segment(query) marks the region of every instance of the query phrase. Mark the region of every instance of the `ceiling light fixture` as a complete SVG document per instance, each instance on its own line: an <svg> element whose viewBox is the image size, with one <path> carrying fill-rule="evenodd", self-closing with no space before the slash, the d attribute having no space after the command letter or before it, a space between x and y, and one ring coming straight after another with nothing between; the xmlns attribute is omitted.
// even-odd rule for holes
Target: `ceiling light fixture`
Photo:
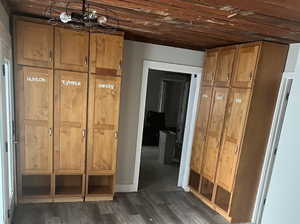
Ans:
<svg viewBox="0 0 300 224"><path fill-rule="evenodd" d="M66 7L64 11L63 12L59 11L55 5L55 1L51 0L50 1L50 3L45 12L45 16L50 17L50 21L53 23L61 22L65 24L70 23L76 26L77 27L81 26L88 27L94 27L99 26L103 28L113 28L108 25L108 18L104 15L98 14L96 10L95 9L91 9L90 4L87 3L87 0L83 0L79 2L74 0L68 0L66 3ZM69 6L72 4L81 4L81 9L80 13L77 9L76 11ZM58 12L59 16L55 16ZM108 10L106 9L102 9L106 11ZM113 11L110 12L114 13Z"/></svg>

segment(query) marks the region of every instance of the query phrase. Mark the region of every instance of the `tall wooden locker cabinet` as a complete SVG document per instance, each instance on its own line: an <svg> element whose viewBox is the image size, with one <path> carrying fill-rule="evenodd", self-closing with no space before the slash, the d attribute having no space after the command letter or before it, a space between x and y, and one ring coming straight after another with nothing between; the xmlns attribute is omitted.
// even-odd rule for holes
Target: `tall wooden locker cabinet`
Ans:
<svg viewBox="0 0 300 224"><path fill-rule="evenodd" d="M114 192L114 187L116 167L116 161L118 130L119 114L121 71L121 66L123 43L123 38L120 36L115 36L97 33L99 34L91 34L91 64L91 73L89 79L89 96L88 119L87 167L86 196L86 200L108 199L112 199ZM114 58L109 61L108 58ZM113 49L111 52L109 49Z"/></svg>
<svg viewBox="0 0 300 224"><path fill-rule="evenodd" d="M17 126L18 130L17 135L19 142L20 149L18 155L18 161L21 161L18 165L18 194L24 202L32 200L35 196L41 200L50 200L52 193L51 182L53 166L53 155L52 151L53 143L53 76L53 70L23 66L16 71L16 109L18 112L16 116L18 122Z"/></svg>
<svg viewBox="0 0 300 224"><path fill-rule="evenodd" d="M15 52L16 62L15 66L16 74L15 82L16 95L17 137L20 142L17 153L18 202L22 203L33 202L62 202L102 200L113 200L116 166L120 94L122 51L123 52L123 34L93 33L87 30L75 30L58 26L52 26L41 20L34 20L23 17L15 17Z"/></svg>
<svg viewBox="0 0 300 224"><path fill-rule="evenodd" d="M288 46L269 42L255 42L251 43L208 50L200 94L200 100L191 161L190 184L191 192L211 208L221 214L230 222L250 222L265 152L274 112L278 92L288 50ZM211 88L211 94L206 93Z"/></svg>
<svg viewBox="0 0 300 224"><path fill-rule="evenodd" d="M54 87L54 140L54 161L55 183L55 193L56 199L65 197L74 198L78 197L82 198L84 194L84 183L86 144L86 131L87 109L87 80L88 74L86 73L64 71L60 70L56 70L55 72ZM72 185L68 185L71 181Z"/></svg>

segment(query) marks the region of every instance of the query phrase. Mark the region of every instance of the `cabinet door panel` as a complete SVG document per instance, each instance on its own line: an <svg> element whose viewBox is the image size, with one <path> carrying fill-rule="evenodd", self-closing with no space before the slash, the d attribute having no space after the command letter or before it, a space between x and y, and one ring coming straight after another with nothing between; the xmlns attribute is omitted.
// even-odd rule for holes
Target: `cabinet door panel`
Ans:
<svg viewBox="0 0 300 224"><path fill-rule="evenodd" d="M88 72L88 56L89 40L89 36L87 32L81 32L73 30L60 28L55 28L55 68L60 69L76 71L84 72Z"/></svg>
<svg viewBox="0 0 300 224"><path fill-rule="evenodd" d="M53 75L51 70L35 68L22 67L18 73L16 78L17 104L17 113L19 130L20 148L21 156L20 160L21 166L21 172L24 174L29 174L52 173L52 158L53 148L51 130L52 130L53 112Z"/></svg>
<svg viewBox="0 0 300 224"><path fill-rule="evenodd" d="M218 60L215 78L214 82L215 84L215 86L221 86L228 87L230 83L230 80L232 75L234 60L235 59L236 47L227 47L221 49L218 56Z"/></svg>
<svg viewBox="0 0 300 224"><path fill-rule="evenodd" d="M84 172L85 156L85 141L86 117L87 95L87 73L80 73L61 71L56 71L55 76L55 119L54 141L55 157L55 167L56 173L76 173L81 174Z"/></svg>
<svg viewBox="0 0 300 224"><path fill-rule="evenodd" d="M52 57L53 49L53 27L51 26L22 21L16 21L16 37L17 62L18 64L36 66L50 68L52 68L53 62L53 55Z"/></svg>
<svg viewBox="0 0 300 224"><path fill-rule="evenodd" d="M192 150L191 165L191 169L200 174L201 173L201 169L203 156L203 152L205 140L206 131L208 122L210 109L212 93L212 88L210 87L202 87L201 90L199 97L200 97L199 101L197 118L195 130L194 139Z"/></svg>
<svg viewBox="0 0 300 224"><path fill-rule="evenodd" d="M204 67L204 72L202 80L202 84L205 85L212 85L215 76L217 64L218 55L218 51L216 50L208 50L206 53L206 55Z"/></svg>
<svg viewBox="0 0 300 224"><path fill-rule="evenodd" d="M212 104L211 115L208 126L207 131L207 138L205 148L205 153L203 163L203 168L202 172L204 176L212 182L214 182L217 165L218 157L220 146L221 137L223 129L223 125L224 121L226 105L227 104L228 88L214 88L213 93L213 100Z"/></svg>
<svg viewBox="0 0 300 224"><path fill-rule="evenodd" d="M220 153L218 169L216 181L219 186L221 186L231 193L232 189L237 163L239 152L239 148L242 140L243 132L247 116L248 107L250 99L251 91L250 89L232 89L230 95L228 104L228 108L226 113L225 124L222 147Z"/></svg>
<svg viewBox="0 0 300 224"><path fill-rule="evenodd" d="M110 69L118 71L118 72L120 76L123 51L123 37L114 35L104 34L96 33L98 34L91 34L90 55L90 71L93 73L98 73L97 70L100 69Z"/></svg>
<svg viewBox="0 0 300 224"><path fill-rule="evenodd" d="M88 133L88 150L87 167L89 174L96 173L114 173L116 164L117 136L119 116L120 86L120 77L106 76L90 75L89 86L89 110Z"/></svg>
<svg viewBox="0 0 300 224"><path fill-rule="evenodd" d="M256 44L250 44L240 45L238 52L237 60L233 77L232 84L233 87L238 87L251 88L252 86L253 81L255 77L256 67L257 62L260 48L260 44L254 43Z"/></svg>

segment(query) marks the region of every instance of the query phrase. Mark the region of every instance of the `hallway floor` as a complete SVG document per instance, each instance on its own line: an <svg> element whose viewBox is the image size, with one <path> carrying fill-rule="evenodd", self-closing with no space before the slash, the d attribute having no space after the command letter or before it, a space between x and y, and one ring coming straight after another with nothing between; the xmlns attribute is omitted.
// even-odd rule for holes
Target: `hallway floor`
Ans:
<svg viewBox="0 0 300 224"><path fill-rule="evenodd" d="M139 186L139 190L156 191L176 191L181 189L177 187L178 176L179 172L179 168L177 164L163 164L159 162L159 151L158 147L146 146L142 146L141 163L140 171Z"/></svg>
<svg viewBox="0 0 300 224"><path fill-rule="evenodd" d="M13 224L227 224L227 222L219 215L211 210L190 193L187 193L176 187L177 183L178 169L177 165L165 165L158 163L158 149L148 147L143 149L142 155L144 159L141 164L140 189L138 193L117 193L114 201L100 202L74 203L36 204L19 205L16 210Z"/></svg>

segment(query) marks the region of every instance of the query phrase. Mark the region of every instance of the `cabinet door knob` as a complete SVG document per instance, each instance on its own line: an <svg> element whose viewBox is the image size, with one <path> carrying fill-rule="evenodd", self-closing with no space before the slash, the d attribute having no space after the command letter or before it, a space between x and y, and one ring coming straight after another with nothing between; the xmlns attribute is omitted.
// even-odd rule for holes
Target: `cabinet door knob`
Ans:
<svg viewBox="0 0 300 224"><path fill-rule="evenodd" d="M249 79L250 80L252 80L253 74L253 72L250 72Z"/></svg>
<svg viewBox="0 0 300 224"><path fill-rule="evenodd" d="M50 51L49 54L49 61L52 62L53 58L52 51Z"/></svg>
<svg viewBox="0 0 300 224"><path fill-rule="evenodd" d="M238 144L235 148L235 155L238 151L239 147Z"/></svg>
<svg viewBox="0 0 300 224"><path fill-rule="evenodd" d="M85 138L86 134L86 130L84 129L83 128L82 133L83 138Z"/></svg>
<svg viewBox="0 0 300 224"><path fill-rule="evenodd" d="M52 136L52 128L49 128L49 136Z"/></svg>
<svg viewBox="0 0 300 224"><path fill-rule="evenodd" d="M89 57L85 56L84 63L86 66L88 63L88 58Z"/></svg>

